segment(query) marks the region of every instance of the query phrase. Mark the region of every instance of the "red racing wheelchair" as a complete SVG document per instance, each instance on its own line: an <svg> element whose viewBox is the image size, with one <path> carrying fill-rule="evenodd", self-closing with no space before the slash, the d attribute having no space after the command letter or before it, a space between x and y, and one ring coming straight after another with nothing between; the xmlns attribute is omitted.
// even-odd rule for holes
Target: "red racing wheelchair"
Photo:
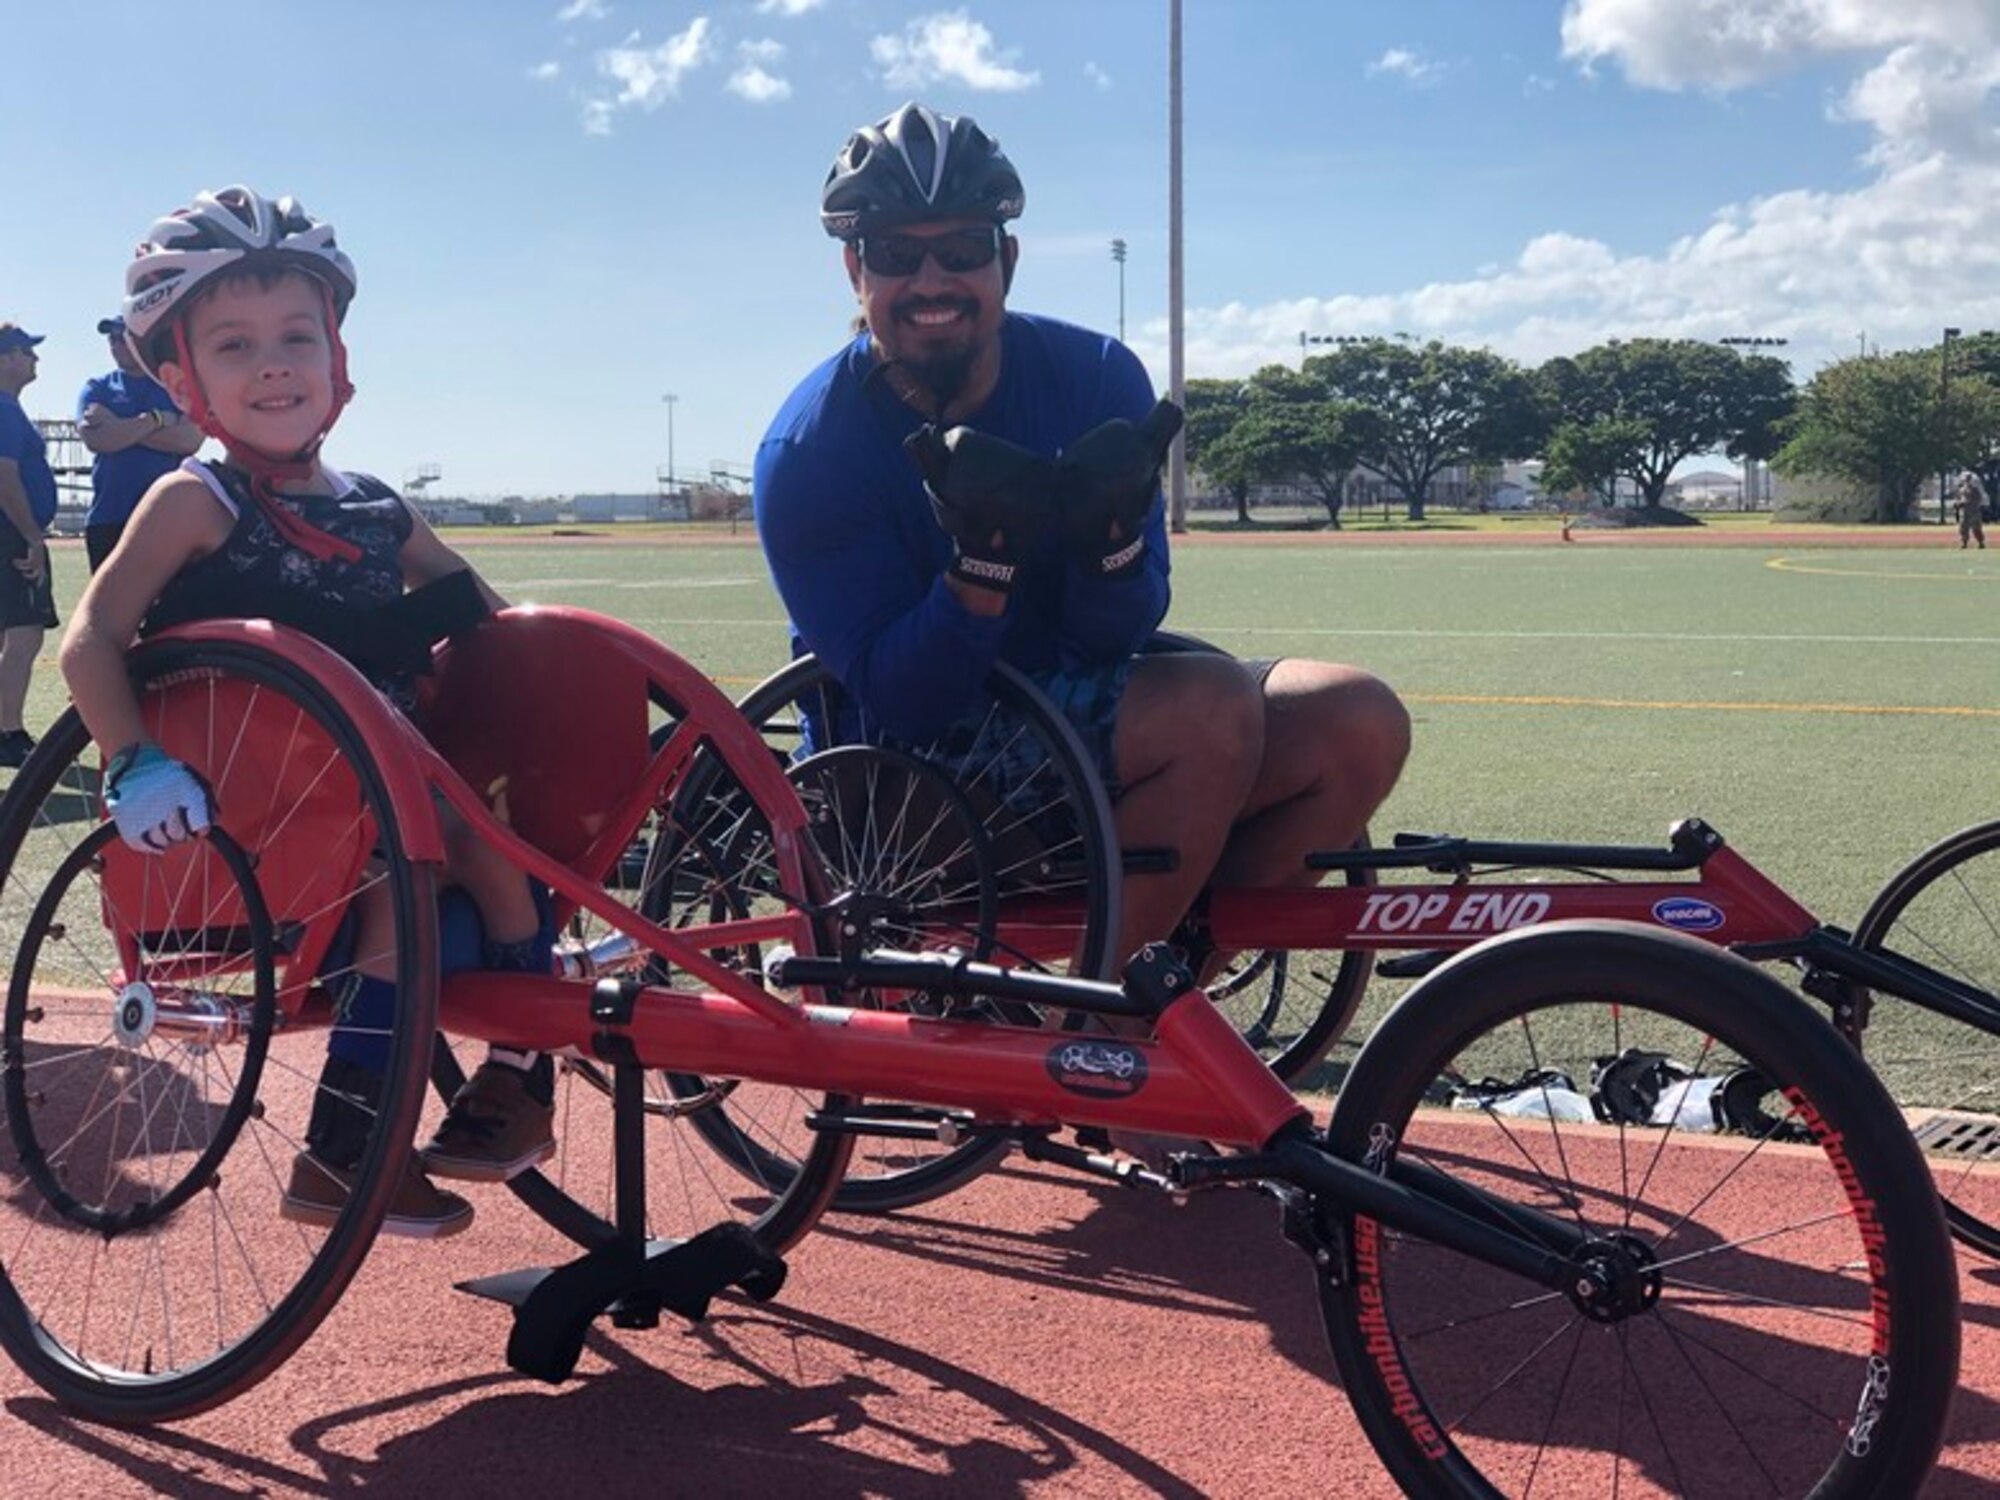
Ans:
<svg viewBox="0 0 2000 1500"><path fill-rule="evenodd" d="M0 1341L31 1378L74 1411L115 1423L172 1421L240 1395L301 1346L355 1273L405 1169L427 1079L453 1084L460 1046L499 1040L560 1054L559 1159L513 1186L580 1253L553 1272L492 1279L476 1288L515 1307L507 1357L528 1374L562 1379L594 1318L637 1329L726 1293L773 1295L791 1246L830 1203L858 1136L937 1117L1010 1128L1028 1154L1149 1192L1262 1191L1316 1285L1341 1382L1390 1473L1412 1494L1481 1494L1510 1489L1735 1495L1752 1471L1777 1494L1910 1494L1936 1458L1958 1363L1951 1243L1913 1141L1882 1087L1835 1030L1754 965L1695 940L1615 922L1562 922L1489 939L1439 966L1404 998L1356 1059L1329 1122L1316 1122L1167 954L1149 949L1116 984L1019 961L1016 938L947 950L868 861L828 851L869 834L824 811L842 787L923 786L927 803L966 813L902 756L848 746L783 755L696 670L642 633L578 610L510 610L446 649L420 712L405 719L324 647L265 623L219 622L166 632L130 658L150 736L213 784L215 831L156 859L126 850L102 816L97 755L73 712L47 734L0 804L0 927L8 966L1 1043ZM311 1107L354 893L385 889L395 916L399 986L389 1078L346 1208L326 1231L283 1221L278 1200ZM437 973L441 801L553 893L566 937L551 975ZM1698 1132L1576 1112L1591 1067L1637 1047L1753 1099L1749 1128ZM1075 1127L1168 1133L1190 1143L1163 1176L1108 1162L1057 1138ZM961 874L994 933L1020 932L1003 851L989 841ZM1511 1110L1455 1107L1484 1079L1506 1082Z"/></svg>

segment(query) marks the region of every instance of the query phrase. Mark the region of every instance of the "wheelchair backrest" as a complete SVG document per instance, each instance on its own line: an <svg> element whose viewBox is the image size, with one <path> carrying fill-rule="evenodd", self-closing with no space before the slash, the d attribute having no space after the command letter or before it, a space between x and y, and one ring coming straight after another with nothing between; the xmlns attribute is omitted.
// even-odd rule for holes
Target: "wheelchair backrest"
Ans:
<svg viewBox="0 0 2000 1500"><path fill-rule="evenodd" d="M444 649L414 717L418 726L448 763L515 833L559 861L597 879L608 850L604 836L649 762L649 680L642 665L610 642L584 618L521 608L496 617Z"/></svg>

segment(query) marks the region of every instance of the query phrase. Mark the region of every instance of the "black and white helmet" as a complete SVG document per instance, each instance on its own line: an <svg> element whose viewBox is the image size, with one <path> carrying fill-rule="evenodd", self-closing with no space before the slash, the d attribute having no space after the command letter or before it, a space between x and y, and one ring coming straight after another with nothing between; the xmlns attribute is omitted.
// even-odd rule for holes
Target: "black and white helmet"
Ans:
<svg viewBox="0 0 2000 1500"><path fill-rule="evenodd" d="M234 186L197 195L192 204L154 222L127 270L123 313L129 345L151 375L171 348L168 340L175 314L187 305L194 291L213 277L256 265L282 266L302 271L327 286L336 320L343 317L357 285L353 263L337 244L334 227L309 215L292 197L269 200L246 187Z"/></svg>
<svg viewBox="0 0 2000 1500"><path fill-rule="evenodd" d="M829 236L846 240L916 222L962 217L982 217L1000 223L1020 216L1024 205L1024 187L1001 147L968 116L941 115L918 103L908 103L874 125L856 131L835 160L822 191L821 221Z"/></svg>

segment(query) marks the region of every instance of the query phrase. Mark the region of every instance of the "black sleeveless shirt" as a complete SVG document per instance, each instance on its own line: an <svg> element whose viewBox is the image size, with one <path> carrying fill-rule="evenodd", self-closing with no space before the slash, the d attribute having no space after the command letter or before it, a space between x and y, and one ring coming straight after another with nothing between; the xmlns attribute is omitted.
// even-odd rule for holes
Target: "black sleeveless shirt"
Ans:
<svg viewBox="0 0 2000 1500"><path fill-rule="evenodd" d="M141 627L142 636L184 622L224 618L261 618L298 629L338 651L402 708L414 700L414 675L427 667L429 640L410 641L393 608L405 595L400 553L414 526L403 499L383 481L368 475L344 475L347 487L335 496L278 496L312 526L355 545L361 555L354 561L317 558L287 542L251 496L249 476L230 465L189 460L182 466L232 503L237 517L225 544L177 573L155 602Z"/></svg>

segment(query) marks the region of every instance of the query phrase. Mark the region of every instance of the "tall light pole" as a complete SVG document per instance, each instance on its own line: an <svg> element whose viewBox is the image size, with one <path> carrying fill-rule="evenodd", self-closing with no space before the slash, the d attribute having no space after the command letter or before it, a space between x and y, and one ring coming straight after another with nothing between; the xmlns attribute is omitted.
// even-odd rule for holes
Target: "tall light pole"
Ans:
<svg viewBox="0 0 2000 1500"><path fill-rule="evenodd" d="M668 444L667 469L667 487L669 494L675 490L674 461L674 410L678 400L677 394L664 394L661 398L667 410Z"/></svg>
<svg viewBox="0 0 2000 1500"><path fill-rule="evenodd" d="M1327 335L1313 335L1301 330L1299 340L1301 351L1301 372L1303 373L1308 353L1308 346L1317 345L1333 345L1349 341L1345 336Z"/></svg>
<svg viewBox="0 0 2000 1500"><path fill-rule="evenodd" d="M1758 496L1757 472L1760 460L1746 453L1744 460L1744 477L1739 508L1745 510L1754 509ZM1739 349L1747 348L1786 347L1789 341L1784 337L1756 336L1728 336L1717 340L1722 345Z"/></svg>
<svg viewBox="0 0 2000 1500"><path fill-rule="evenodd" d="M1127 242L1121 238L1115 238L1110 241L1110 253L1118 268L1118 339L1123 344L1126 335L1125 302L1125 266L1127 258Z"/></svg>
<svg viewBox="0 0 2000 1500"><path fill-rule="evenodd" d="M1952 341L1961 335L1962 329L1955 327L1945 327L1942 331L1940 358L1940 389L1939 404L1940 436L1944 435L1944 425L1948 419L1949 354ZM1948 467L1941 465L1939 479L1940 524L1947 524L1949 511L1948 482Z"/></svg>

